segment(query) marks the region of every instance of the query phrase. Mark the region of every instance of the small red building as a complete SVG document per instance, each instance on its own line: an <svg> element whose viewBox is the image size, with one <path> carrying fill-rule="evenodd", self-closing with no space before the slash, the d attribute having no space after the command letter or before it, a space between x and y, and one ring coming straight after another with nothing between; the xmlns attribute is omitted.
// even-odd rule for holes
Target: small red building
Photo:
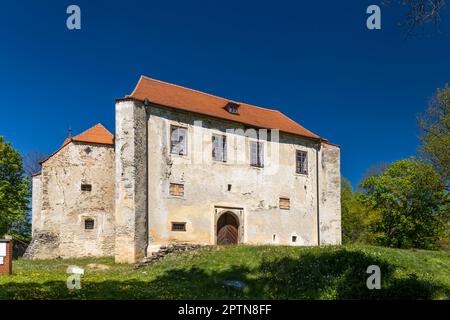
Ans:
<svg viewBox="0 0 450 320"><path fill-rule="evenodd" d="M8 275L12 274L12 240L8 240L0 239L0 275Z"/></svg>

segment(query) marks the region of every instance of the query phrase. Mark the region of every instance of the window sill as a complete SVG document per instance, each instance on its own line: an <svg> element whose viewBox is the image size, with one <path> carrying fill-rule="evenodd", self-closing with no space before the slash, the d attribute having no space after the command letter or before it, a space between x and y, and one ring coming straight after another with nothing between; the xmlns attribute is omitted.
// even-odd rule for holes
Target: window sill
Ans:
<svg viewBox="0 0 450 320"><path fill-rule="evenodd" d="M213 163L227 163L227 160L220 160L212 159Z"/></svg>
<svg viewBox="0 0 450 320"><path fill-rule="evenodd" d="M309 177L308 173L299 173L295 172L294 175L298 176Z"/></svg>
<svg viewBox="0 0 450 320"><path fill-rule="evenodd" d="M188 159L189 158L187 154L179 154L175 153L171 153L168 155L182 158L184 158Z"/></svg>
<svg viewBox="0 0 450 320"><path fill-rule="evenodd" d="M170 195L166 197L168 198L166 199L173 199L186 200L185 196L180 196Z"/></svg>

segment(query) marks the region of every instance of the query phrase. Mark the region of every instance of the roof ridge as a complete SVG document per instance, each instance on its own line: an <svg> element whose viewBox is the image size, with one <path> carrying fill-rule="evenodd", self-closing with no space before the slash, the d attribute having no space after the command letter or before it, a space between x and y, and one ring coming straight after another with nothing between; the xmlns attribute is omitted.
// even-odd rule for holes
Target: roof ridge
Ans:
<svg viewBox="0 0 450 320"><path fill-rule="evenodd" d="M98 123L94 125L85 130L77 135L73 137L72 136L72 140L76 140L77 138L78 137L90 131L96 127L100 126L104 129L110 134L112 135L112 134L103 124L99 123Z"/></svg>
<svg viewBox="0 0 450 320"><path fill-rule="evenodd" d="M141 75L138 82L130 95L126 96L126 99L135 99L142 102L148 99L149 102L158 104L173 108L207 115L240 123L247 125L268 128L277 128L281 131L315 139L319 139L320 137L304 127L278 109L262 107L247 103L225 98L219 96L194 89ZM229 114L225 108L227 101L241 105L241 111L238 116Z"/></svg>
<svg viewBox="0 0 450 320"><path fill-rule="evenodd" d="M143 78L147 79L148 80L153 81L164 84L183 89L212 97L229 102L233 102L239 104L243 104L248 106L267 110L280 112L279 110L275 109L267 108L254 105L244 102L226 98L222 97L195 89L189 88L181 85L175 84L160 80L156 79L143 75L141 75L141 77L138 82L136 86L130 96L134 96L133 95L140 83Z"/></svg>

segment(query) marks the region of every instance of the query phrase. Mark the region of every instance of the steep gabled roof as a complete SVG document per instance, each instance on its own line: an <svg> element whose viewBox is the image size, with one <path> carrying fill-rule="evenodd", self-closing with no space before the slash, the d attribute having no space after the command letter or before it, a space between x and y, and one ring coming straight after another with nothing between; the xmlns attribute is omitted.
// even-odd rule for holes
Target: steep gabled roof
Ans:
<svg viewBox="0 0 450 320"><path fill-rule="evenodd" d="M98 144L102 144L113 145L114 143L114 138L113 134L108 131L103 125L99 123L91 128L72 138L71 137L71 141L77 142L81 142Z"/></svg>
<svg viewBox="0 0 450 320"><path fill-rule="evenodd" d="M126 99L133 99L143 101L146 99L151 103L211 116L241 123L259 128L278 129L281 131L315 139L321 138L294 121L277 110L268 109L219 97L184 87L141 76L141 77L132 93ZM238 114L233 114L227 111L226 107L230 102L239 105L239 109Z"/></svg>
<svg viewBox="0 0 450 320"><path fill-rule="evenodd" d="M70 137L66 138L64 142L59 149L52 154L40 163L42 164L56 154L67 145L72 142L76 142L97 144L110 145L114 145L114 138L113 134L106 129L103 125L99 123L89 129L74 137Z"/></svg>

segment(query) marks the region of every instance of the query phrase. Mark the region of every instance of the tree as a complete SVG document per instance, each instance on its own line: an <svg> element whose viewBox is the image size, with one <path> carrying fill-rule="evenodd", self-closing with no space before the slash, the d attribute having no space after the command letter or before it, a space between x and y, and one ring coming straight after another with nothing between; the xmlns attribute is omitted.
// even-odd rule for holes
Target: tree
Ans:
<svg viewBox="0 0 450 320"><path fill-rule="evenodd" d="M448 204L449 200L445 187L432 165L421 162L415 159L408 159L395 162L384 172L380 175L367 178L360 184L364 192L361 197L365 204L381 211L381 221L375 226L375 230L382 233L378 240L382 245L400 248L408 248L412 247L428 249L434 249L443 236L449 216Z"/></svg>
<svg viewBox="0 0 450 320"><path fill-rule="evenodd" d="M341 185L341 215L342 235L343 243L372 243L376 238L377 234L373 232L372 227L379 219L379 212L370 208L363 203L360 198L360 193L354 192L349 181L342 176Z"/></svg>
<svg viewBox="0 0 450 320"><path fill-rule="evenodd" d="M29 179L25 177L22 165L22 159L20 155L8 142L4 142L2 136L0 136L0 235L9 234L21 237L28 237L30 233L30 225L27 213L29 209L30 189Z"/></svg>
<svg viewBox="0 0 450 320"><path fill-rule="evenodd" d="M25 174L29 177L41 171L41 165L40 163L47 158L47 155L41 152L37 151L32 151L28 153L23 157L23 167Z"/></svg>
<svg viewBox="0 0 450 320"><path fill-rule="evenodd" d="M443 89L438 89L435 95L431 101L425 114L421 115L418 120L421 131L421 139L422 145L420 148L421 155L433 165L446 185L447 190L449 189L450 173L450 150L449 152L450 140L450 88L447 84Z"/></svg>
<svg viewBox="0 0 450 320"><path fill-rule="evenodd" d="M389 163L383 162L379 162L381 163L377 163L369 167L366 171L364 175L363 180L371 176L377 176L383 173L390 165Z"/></svg>
<svg viewBox="0 0 450 320"><path fill-rule="evenodd" d="M399 25L407 29L407 35L412 35L419 29L424 32L427 25L433 26L437 30L439 29L441 13L442 13L443 9L447 2L447 0L383 0L382 3L386 6L390 6L394 2L396 2L407 9L404 20Z"/></svg>

